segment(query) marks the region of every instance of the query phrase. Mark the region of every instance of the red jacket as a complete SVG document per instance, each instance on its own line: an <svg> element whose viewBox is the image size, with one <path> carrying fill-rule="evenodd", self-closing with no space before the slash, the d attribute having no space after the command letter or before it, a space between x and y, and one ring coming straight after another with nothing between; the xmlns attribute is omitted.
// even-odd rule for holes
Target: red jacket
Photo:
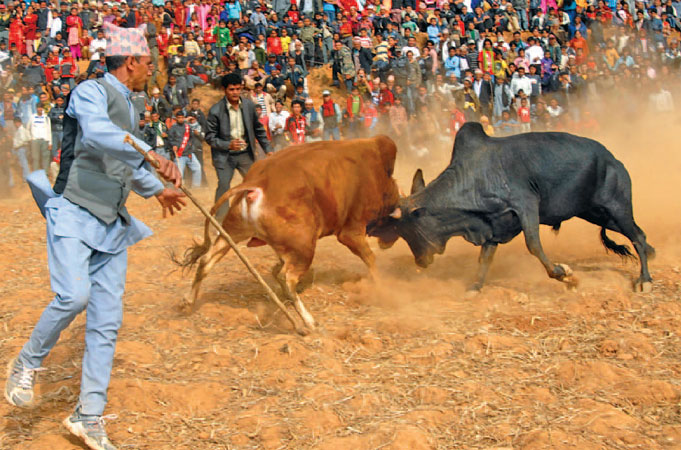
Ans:
<svg viewBox="0 0 681 450"><path fill-rule="evenodd" d="M394 103L394 96L390 90L386 88L386 89L380 91L379 96L379 113L387 113L389 109Z"/></svg>

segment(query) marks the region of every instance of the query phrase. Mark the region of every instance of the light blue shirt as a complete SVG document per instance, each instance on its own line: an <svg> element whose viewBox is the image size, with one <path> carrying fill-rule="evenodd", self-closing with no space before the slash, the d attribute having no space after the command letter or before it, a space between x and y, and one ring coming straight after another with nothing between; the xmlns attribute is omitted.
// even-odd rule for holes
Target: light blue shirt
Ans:
<svg viewBox="0 0 681 450"><path fill-rule="evenodd" d="M80 84L73 92L66 113L77 119L82 132L81 141L83 151L104 152L128 165L133 169L132 190L144 198L148 198L162 191L164 186L148 169L141 154L123 140L128 133L112 123L107 112L107 94L98 82L91 80ZM60 196L55 196L45 202L46 218L56 236L79 238L90 247L100 252L116 254L146 237L152 234L151 230L139 220L132 218L130 225L125 225L120 217L108 226L85 209ZM131 91L114 76L108 73L104 75L106 81L125 96L128 102L132 127L137 126L134 109L129 99ZM142 140L132 137L142 149L149 150L148 146Z"/></svg>

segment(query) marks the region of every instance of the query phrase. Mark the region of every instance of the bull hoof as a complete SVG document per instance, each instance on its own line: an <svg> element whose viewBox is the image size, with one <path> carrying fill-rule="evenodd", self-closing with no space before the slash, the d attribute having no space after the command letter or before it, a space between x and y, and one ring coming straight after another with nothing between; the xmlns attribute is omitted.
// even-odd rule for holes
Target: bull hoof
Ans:
<svg viewBox="0 0 681 450"><path fill-rule="evenodd" d="M310 330L306 329L307 328L296 327L296 332L301 336L307 336L310 334Z"/></svg>
<svg viewBox="0 0 681 450"><path fill-rule="evenodd" d="M471 299L475 297L480 294L482 286L478 283L474 283L468 287L464 295L465 300L466 299Z"/></svg>
<svg viewBox="0 0 681 450"><path fill-rule="evenodd" d="M557 264L557 266L561 268L563 270L564 274L563 279L568 277L572 276L573 272L571 268L568 265L564 264Z"/></svg>
<svg viewBox="0 0 681 450"><path fill-rule="evenodd" d="M182 311L186 313L190 313L194 311L193 310L195 303L193 299L188 295L184 295L182 299L180 307Z"/></svg>
<svg viewBox="0 0 681 450"><path fill-rule="evenodd" d="M634 292L641 293L650 293L652 290L652 283L651 281L647 281L637 280L634 284Z"/></svg>
<svg viewBox="0 0 681 450"><path fill-rule="evenodd" d="M299 294L312 286L314 282L315 274L314 269L310 268L301 278L298 283L296 287L296 292Z"/></svg>
<svg viewBox="0 0 681 450"><path fill-rule="evenodd" d="M575 291L579 283L578 278L574 274L572 270L568 265L564 264L557 264L556 267L558 274L557 279L562 282L566 284L567 288L571 291Z"/></svg>

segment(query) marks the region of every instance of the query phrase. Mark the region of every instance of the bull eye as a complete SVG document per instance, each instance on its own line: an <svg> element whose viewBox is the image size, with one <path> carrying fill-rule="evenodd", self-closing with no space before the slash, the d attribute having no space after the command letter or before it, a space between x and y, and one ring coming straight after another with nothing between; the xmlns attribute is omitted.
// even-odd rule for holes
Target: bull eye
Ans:
<svg viewBox="0 0 681 450"><path fill-rule="evenodd" d="M411 211L410 214L412 217L417 219L424 216L426 214L426 210L424 207L420 207Z"/></svg>

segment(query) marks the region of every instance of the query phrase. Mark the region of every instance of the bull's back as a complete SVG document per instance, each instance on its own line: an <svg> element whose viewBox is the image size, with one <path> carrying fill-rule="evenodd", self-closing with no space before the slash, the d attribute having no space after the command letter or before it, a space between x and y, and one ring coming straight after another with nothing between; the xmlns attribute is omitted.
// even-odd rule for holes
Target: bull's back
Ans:
<svg viewBox="0 0 681 450"><path fill-rule="evenodd" d="M631 195L631 188L629 176L623 165L601 144L594 140L565 133L529 133L506 138L502 149L504 166L508 168L511 185L518 189L527 189L538 195L540 202L540 214L549 222L562 220L577 215L603 195L611 195L603 191L617 192L621 195Z"/></svg>
<svg viewBox="0 0 681 450"><path fill-rule="evenodd" d="M313 214L320 236L336 233L350 221L367 222L376 218L387 207L396 205L398 198L398 190L392 176L396 154L396 146L390 138L383 136L373 138L343 141L328 141L305 144L290 147L255 163L244 179L244 184L261 187L265 195L265 205L270 205L290 220L307 220L306 215Z"/></svg>

